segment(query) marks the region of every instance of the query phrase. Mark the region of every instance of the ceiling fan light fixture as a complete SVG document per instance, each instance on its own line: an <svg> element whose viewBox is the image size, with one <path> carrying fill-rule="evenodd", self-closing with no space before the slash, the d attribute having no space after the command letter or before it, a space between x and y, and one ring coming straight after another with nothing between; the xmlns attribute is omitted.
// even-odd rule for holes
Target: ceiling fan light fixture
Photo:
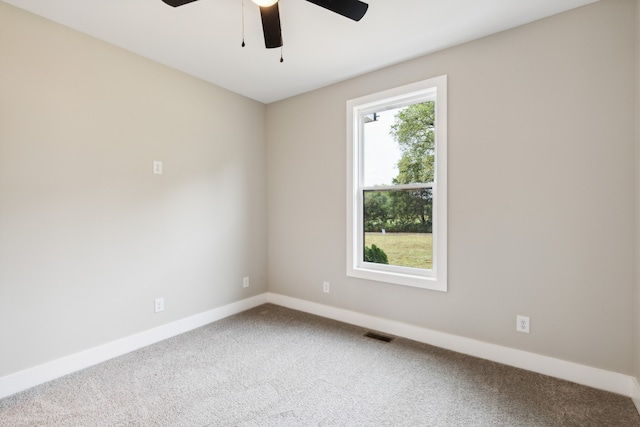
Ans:
<svg viewBox="0 0 640 427"><path fill-rule="evenodd" d="M266 49L279 48L283 46L278 4L279 0L252 0L252 2L259 6L263 30L265 45ZM368 4L358 0L305 0L320 7L348 18L354 21L359 21L364 15L368 8ZM161 0L172 7L176 7L197 1L198 0ZM245 47L244 36L244 0L242 0L242 15L243 19L242 32L243 39L241 46ZM280 62L283 62L282 49Z"/></svg>
<svg viewBox="0 0 640 427"><path fill-rule="evenodd" d="M252 0L253 2L259 6L264 7L269 7L274 5L279 0Z"/></svg>

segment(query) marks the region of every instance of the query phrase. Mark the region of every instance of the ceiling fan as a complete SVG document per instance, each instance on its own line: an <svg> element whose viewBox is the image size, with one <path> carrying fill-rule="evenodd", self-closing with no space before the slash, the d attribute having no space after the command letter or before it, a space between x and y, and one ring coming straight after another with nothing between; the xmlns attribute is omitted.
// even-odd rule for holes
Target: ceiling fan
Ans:
<svg viewBox="0 0 640 427"><path fill-rule="evenodd" d="M280 19L278 5L278 0L251 0L260 7L264 38L266 48L277 48L283 45L281 32ZM358 22L363 17L368 8L368 4L357 0L306 0L321 7ZM181 6L198 0L161 0L167 4L174 7Z"/></svg>

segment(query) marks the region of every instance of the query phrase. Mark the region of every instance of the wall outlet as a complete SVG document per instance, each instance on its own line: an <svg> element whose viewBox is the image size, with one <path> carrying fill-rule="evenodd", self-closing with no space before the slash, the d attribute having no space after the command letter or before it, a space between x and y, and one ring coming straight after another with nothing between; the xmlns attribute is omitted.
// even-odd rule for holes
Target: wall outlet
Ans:
<svg viewBox="0 0 640 427"><path fill-rule="evenodd" d="M164 311L164 298L156 298L155 301L155 313Z"/></svg>
<svg viewBox="0 0 640 427"><path fill-rule="evenodd" d="M250 285L249 277L244 277L243 280L243 288L248 288Z"/></svg>
<svg viewBox="0 0 640 427"><path fill-rule="evenodd" d="M516 330L519 332L526 333L530 333L530 318L526 316L517 315L517 321Z"/></svg>
<svg viewBox="0 0 640 427"><path fill-rule="evenodd" d="M328 282L323 282L323 292L326 293L330 293L330 283Z"/></svg>

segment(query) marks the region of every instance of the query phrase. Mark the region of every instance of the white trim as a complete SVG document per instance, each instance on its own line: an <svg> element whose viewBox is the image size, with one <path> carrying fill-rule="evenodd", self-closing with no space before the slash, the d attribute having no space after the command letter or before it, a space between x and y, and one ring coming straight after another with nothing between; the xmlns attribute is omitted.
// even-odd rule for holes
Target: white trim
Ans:
<svg viewBox="0 0 640 427"><path fill-rule="evenodd" d="M465 354L569 381L633 398L636 405L640 412L640 388L635 378L631 376L588 366L550 357L454 335L378 317L277 294L268 293L267 302L374 330L410 339Z"/></svg>
<svg viewBox="0 0 640 427"><path fill-rule="evenodd" d="M267 302L267 294L261 294L256 296L239 301L179 320L77 353L0 378L0 399L38 385L136 350L197 328L263 304Z"/></svg>
<svg viewBox="0 0 640 427"><path fill-rule="evenodd" d="M412 183L408 184L388 185L378 185L367 187L363 185L362 190L367 191L392 191L412 189L433 189L433 183Z"/></svg>

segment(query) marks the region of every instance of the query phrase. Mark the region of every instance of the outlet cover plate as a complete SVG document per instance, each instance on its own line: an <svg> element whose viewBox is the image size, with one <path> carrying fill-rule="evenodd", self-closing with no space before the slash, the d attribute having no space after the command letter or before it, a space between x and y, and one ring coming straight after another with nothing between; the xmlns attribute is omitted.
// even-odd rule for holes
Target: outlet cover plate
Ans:
<svg viewBox="0 0 640 427"><path fill-rule="evenodd" d="M516 330L519 332L526 333L530 333L530 318L526 316L518 315L517 316L517 321Z"/></svg>
<svg viewBox="0 0 640 427"><path fill-rule="evenodd" d="M164 311L164 298L156 298L155 301L155 311L156 313Z"/></svg>
<svg viewBox="0 0 640 427"><path fill-rule="evenodd" d="M323 282L323 292L326 293L330 293L330 283L328 282Z"/></svg>

